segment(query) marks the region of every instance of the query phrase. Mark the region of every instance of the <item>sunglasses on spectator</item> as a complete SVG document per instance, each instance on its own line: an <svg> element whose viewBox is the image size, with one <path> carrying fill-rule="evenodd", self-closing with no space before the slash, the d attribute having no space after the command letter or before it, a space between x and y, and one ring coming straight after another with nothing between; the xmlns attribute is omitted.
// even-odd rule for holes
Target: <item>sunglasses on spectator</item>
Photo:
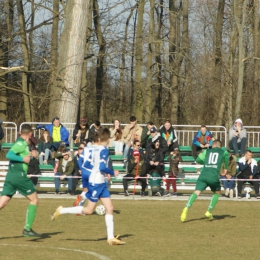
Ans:
<svg viewBox="0 0 260 260"><path fill-rule="evenodd" d="M138 147L140 147L140 143L139 145L135 145Z"/></svg>
<svg viewBox="0 0 260 260"><path fill-rule="evenodd" d="M79 147L78 150L80 150L84 149L84 147Z"/></svg>

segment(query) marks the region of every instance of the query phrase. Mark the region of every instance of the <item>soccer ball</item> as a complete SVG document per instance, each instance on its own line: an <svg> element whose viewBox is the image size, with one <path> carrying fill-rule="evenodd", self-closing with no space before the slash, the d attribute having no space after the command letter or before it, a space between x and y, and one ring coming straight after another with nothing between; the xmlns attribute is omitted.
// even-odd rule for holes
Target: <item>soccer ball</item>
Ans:
<svg viewBox="0 0 260 260"><path fill-rule="evenodd" d="M105 205L100 204L102 205L98 205L95 210L95 212L99 215L105 215L106 211L105 207L103 206Z"/></svg>

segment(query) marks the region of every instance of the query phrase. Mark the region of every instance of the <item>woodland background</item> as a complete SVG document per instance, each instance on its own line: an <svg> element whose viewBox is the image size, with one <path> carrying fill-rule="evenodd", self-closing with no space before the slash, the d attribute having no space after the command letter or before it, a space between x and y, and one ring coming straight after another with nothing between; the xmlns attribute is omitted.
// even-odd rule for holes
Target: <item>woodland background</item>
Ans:
<svg viewBox="0 0 260 260"><path fill-rule="evenodd" d="M259 0L108 0L0 0L0 118L5 121L22 122L48 122L55 116L59 116L62 122L75 122L82 117L86 117L89 122L96 120L107 123L116 118L124 123L128 122L130 115L136 115L139 122L143 123L151 120L158 124L170 118L173 124L201 124L229 126L237 117L241 117L245 125L259 125L260 36L259 31Z"/></svg>

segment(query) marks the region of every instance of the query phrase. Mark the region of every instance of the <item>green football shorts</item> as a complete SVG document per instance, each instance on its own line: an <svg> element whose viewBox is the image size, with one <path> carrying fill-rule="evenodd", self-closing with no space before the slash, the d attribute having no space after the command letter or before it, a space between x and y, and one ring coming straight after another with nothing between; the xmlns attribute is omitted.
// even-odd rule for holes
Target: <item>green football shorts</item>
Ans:
<svg viewBox="0 0 260 260"><path fill-rule="evenodd" d="M15 193L17 191L24 196L27 196L36 192L36 190L31 180L26 176L27 175L23 176L16 175L12 177L7 176L3 187L3 191L1 192L1 196L5 195L8 196L13 196Z"/></svg>
<svg viewBox="0 0 260 260"><path fill-rule="evenodd" d="M219 176L212 176L200 175L197 181L196 185L195 190L203 191L209 186L211 190L213 192L221 190L221 184L219 178Z"/></svg>

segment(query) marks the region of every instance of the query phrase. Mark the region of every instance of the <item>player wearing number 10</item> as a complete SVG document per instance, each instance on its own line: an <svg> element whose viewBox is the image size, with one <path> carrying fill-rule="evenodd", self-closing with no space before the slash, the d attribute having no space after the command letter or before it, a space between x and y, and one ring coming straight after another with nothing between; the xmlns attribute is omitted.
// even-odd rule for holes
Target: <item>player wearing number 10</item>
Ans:
<svg viewBox="0 0 260 260"><path fill-rule="evenodd" d="M187 215L189 209L195 201L202 191L203 191L209 186L211 190L214 194L211 200L209 205L208 210L205 214L206 217L211 220L213 219L212 212L216 205L218 201L221 189L220 179L219 178L219 174L222 164L224 164L224 173L226 174L228 166L229 156L228 152L221 149L222 144L220 140L215 140L212 145L212 149L208 149L201 153L195 161L200 164L205 164L197 181L194 193L190 196L185 208L184 208L180 218L183 223L186 219Z"/></svg>

